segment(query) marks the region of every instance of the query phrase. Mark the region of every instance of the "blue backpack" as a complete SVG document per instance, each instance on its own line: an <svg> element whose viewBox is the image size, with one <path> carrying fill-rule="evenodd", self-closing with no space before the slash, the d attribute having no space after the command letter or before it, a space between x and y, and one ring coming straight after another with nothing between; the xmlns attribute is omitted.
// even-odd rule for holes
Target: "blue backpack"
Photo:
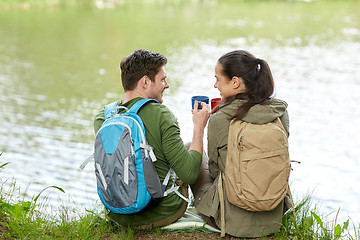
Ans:
<svg viewBox="0 0 360 240"><path fill-rule="evenodd" d="M96 135L94 148L95 170L98 194L103 204L109 211L120 214L130 214L138 212L145 208L152 201L158 201L170 192L165 190L166 186L169 181L171 173L171 168L162 184L155 169L154 163L156 160L152 147L146 142L145 129L142 120L137 114L140 108L149 101L159 102L153 99L142 99L137 102L129 109L122 106L118 106L118 102L111 103L104 108L105 120ZM79 167L83 169L89 160L87 160ZM125 109L124 113L118 113L118 109Z"/></svg>

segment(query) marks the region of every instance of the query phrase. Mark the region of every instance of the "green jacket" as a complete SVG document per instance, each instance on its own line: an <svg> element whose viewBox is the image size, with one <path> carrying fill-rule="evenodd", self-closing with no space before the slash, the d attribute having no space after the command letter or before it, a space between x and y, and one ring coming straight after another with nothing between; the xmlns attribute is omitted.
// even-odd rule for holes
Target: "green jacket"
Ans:
<svg viewBox="0 0 360 240"><path fill-rule="evenodd" d="M196 151L187 151L180 136L180 130L176 118L166 106L158 103L150 102L141 108L138 113L144 124L146 137L149 144L153 147L157 160L154 164L159 176L161 182L163 181L170 167L174 170L179 179L185 183L192 184L197 180L202 160L202 155ZM184 202L181 198L174 193L171 193L160 201L156 206L147 209L136 214L126 215L110 213L109 216L118 223L123 226L137 226L149 224L160 221L172 215L177 212ZM95 117L94 124L95 133L99 130L104 120L104 109ZM141 98L135 98L120 106L130 107ZM172 186L173 180L171 180L167 187Z"/></svg>
<svg viewBox="0 0 360 240"><path fill-rule="evenodd" d="M230 104L226 105L222 103L219 111L211 116L208 127L208 143L209 169L211 177L215 179L213 183L203 186L202 191L195 200L195 204L197 211L207 216L213 217L217 225L220 226L220 206L218 188L218 181L219 171L224 172L227 150L228 133L230 122L230 117L234 114L236 109L243 103L243 100L235 100ZM264 212L250 212L237 207L228 202L224 187L225 211L226 233L238 237L260 237L268 235L278 230L281 226L283 211L283 202L272 211ZM248 122L260 124L270 122L279 117L288 134L289 132L289 121L288 114L286 110L287 104L283 101L274 98L269 105L257 105L253 106L242 120Z"/></svg>

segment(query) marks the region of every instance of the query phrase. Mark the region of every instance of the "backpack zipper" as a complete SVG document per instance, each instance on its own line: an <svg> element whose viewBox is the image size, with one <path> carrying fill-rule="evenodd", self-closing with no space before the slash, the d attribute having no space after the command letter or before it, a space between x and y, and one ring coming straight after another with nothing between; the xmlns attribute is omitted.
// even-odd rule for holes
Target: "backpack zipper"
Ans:
<svg viewBox="0 0 360 240"><path fill-rule="evenodd" d="M240 135L239 143L239 147L241 152L240 153L240 162L244 163L242 165L241 167L240 165L240 170L243 167L245 170L246 172L247 168L248 162L243 160L242 157L243 159L243 152L242 154L243 148L243 136L244 138L243 134L241 137Z"/></svg>
<svg viewBox="0 0 360 240"><path fill-rule="evenodd" d="M239 144L240 146L240 150L243 151L243 144L242 139L243 141L243 136L240 136Z"/></svg>
<svg viewBox="0 0 360 240"><path fill-rule="evenodd" d="M102 126L98 131L95 136L96 139L97 135L101 132L99 131L106 127L112 125L121 125L125 127L129 130L130 134L130 136L132 136L132 132L130 127L126 124L121 122L116 122L112 123L108 123Z"/></svg>

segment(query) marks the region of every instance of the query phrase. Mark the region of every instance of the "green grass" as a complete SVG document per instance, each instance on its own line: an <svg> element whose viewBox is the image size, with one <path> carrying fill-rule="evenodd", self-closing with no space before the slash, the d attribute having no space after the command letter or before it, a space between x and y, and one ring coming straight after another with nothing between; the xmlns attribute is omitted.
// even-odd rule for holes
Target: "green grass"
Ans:
<svg viewBox="0 0 360 240"><path fill-rule="evenodd" d="M349 219L341 224L337 223L338 211L334 219L329 219L331 215L327 216L324 216L317 207L316 205L314 206L310 196L305 196L300 202L296 204L295 209L296 214L295 220L291 211L290 211L284 215L282 223L282 228L275 234L276 238L283 239L291 239L295 240L300 239L335 239L333 240L342 239L359 239L360 227L353 224L354 232L350 233L349 228Z"/></svg>
<svg viewBox="0 0 360 240"><path fill-rule="evenodd" d="M48 189L54 189L64 192L62 188L55 186L46 187L36 196L29 201L20 200L20 190L13 184L10 191L5 191L0 178L0 239L109 239L134 239L137 235L150 234L153 238L158 236L165 235L173 239L177 239L176 236L181 237L181 233L167 233L162 229L156 229L149 231L140 231L130 228L119 228L110 222L106 221L99 217L97 213L89 211L83 214L79 214L73 210L63 207L56 212L61 213L56 217L50 216L39 211L43 206L39 199L42 194ZM328 216L322 216L316 206L312 206L313 204L310 197L305 197L295 205L296 220L294 219L292 211L290 211L284 215L281 229L272 236L266 239L318 239L359 239L360 227L353 224L354 232L348 233L349 221L339 224L337 221L337 213L334 219L327 220ZM200 229L184 231L184 234L201 234L196 236L197 239L213 239L208 237L207 233L199 233ZM0 170L7 165L7 163L0 165Z"/></svg>

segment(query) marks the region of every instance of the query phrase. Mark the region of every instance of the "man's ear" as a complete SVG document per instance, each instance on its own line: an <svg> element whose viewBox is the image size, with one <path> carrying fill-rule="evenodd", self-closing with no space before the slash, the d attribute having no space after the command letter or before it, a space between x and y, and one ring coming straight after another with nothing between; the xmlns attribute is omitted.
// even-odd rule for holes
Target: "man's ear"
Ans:
<svg viewBox="0 0 360 240"><path fill-rule="evenodd" d="M145 74L143 77L142 76L138 82L138 86L142 88L147 88L147 87L149 83L149 81L148 83L149 79Z"/></svg>

